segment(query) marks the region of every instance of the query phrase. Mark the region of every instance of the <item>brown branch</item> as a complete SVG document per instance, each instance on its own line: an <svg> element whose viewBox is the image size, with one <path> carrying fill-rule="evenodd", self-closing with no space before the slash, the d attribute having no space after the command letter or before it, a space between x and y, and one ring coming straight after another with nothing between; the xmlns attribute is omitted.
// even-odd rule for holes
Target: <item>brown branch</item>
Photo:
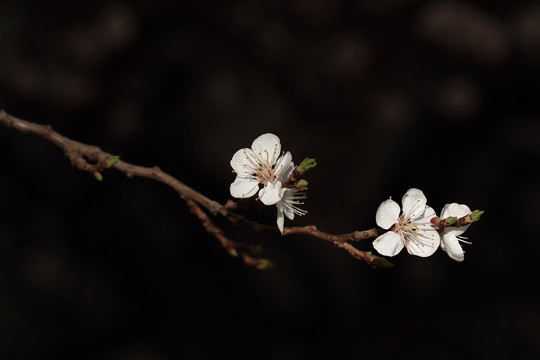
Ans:
<svg viewBox="0 0 540 360"><path fill-rule="evenodd" d="M307 225L309 226L297 227L284 227L283 235L302 234L311 236L330 242L337 242L358 241L376 237L379 236L379 231L375 228L363 231L356 231L349 233L338 235L329 234L319 230L315 225ZM233 224L252 231L274 235L281 235L277 227L265 225L249 220L242 216L233 212L229 212L227 217Z"/></svg>
<svg viewBox="0 0 540 360"><path fill-rule="evenodd" d="M252 256L250 253L257 252L257 247L236 243L225 236L224 232L213 223L208 215L202 210L200 206L191 199L187 199L186 202L190 209L190 211L198 217L206 231L216 237L224 249L231 255L236 256L240 256L246 265L253 266L262 269L268 266L269 264L268 260L264 259L260 259Z"/></svg>
<svg viewBox="0 0 540 360"><path fill-rule="evenodd" d="M357 241L377 237L380 232L375 228L364 231L353 231L355 232L339 235L334 235L323 232L317 229L316 225L310 225L301 227L285 227L282 235L302 234L321 239L332 243L336 246L345 250L356 259L363 260L371 266L375 268L380 267L388 267L392 264L383 262L381 257L371 254L371 252L362 251L349 244L348 241ZM231 212L227 218L234 224L255 232L264 233L275 235L280 235L279 231L276 227L261 224L249 220L240 215Z"/></svg>
<svg viewBox="0 0 540 360"><path fill-rule="evenodd" d="M378 236L378 230L374 228L369 230L363 231L355 231L350 233L339 235L334 235L323 232L317 229L316 225L308 225L310 226L298 227L290 227L284 229L284 235L295 234L305 234L322 239L328 241L333 242L337 242L341 243L349 241L358 241L371 238Z"/></svg>
<svg viewBox="0 0 540 360"><path fill-rule="evenodd" d="M230 253L236 251L242 258L246 264L262 268L269 266L268 260L255 258L249 254L254 248L246 245L236 243L225 236L222 230L216 227L200 206L205 208L214 215L220 215L226 218L233 224L252 231L274 235L280 235L277 227L260 224L247 219L232 210L243 210L245 203L237 203L230 201L225 205L208 198L157 167L144 167L119 160L110 166L124 173L129 177L137 176L152 179L162 183L174 189L187 203L191 210L199 219L207 231L215 236L224 248ZM101 174L108 166L103 165L114 156L102 150L98 146L89 145L70 139L53 130L51 126L33 123L7 114L4 110L0 110L0 124L17 130L24 133L36 135L46 139L61 148L70 161L73 167L91 174L100 180ZM377 267L376 260L381 258L357 249L348 243L348 241L358 241L379 236L377 229L373 229L338 235L329 234L321 231L314 225L300 227L284 227L284 235L303 234L330 242L350 253L354 258L364 260L373 267Z"/></svg>
<svg viewBox="0 0 540 360"><path fill-rule="evenodd" d="M346 242L336 242L335 245L347 251L350 255L359 260L363 260L367 263L374 268L381 267L388 267L392 266L391 264L384 266L379 262L382 258L372 254L371 252L367 252L359 250L350 244Z"/></svg>
<svg viewBox="0 0 540 360"><path fill-rule="evenodd" d="M52 142L61 148L69 159L74 167L80 170L88 172L95 176L96 166L88 163L89 160L98 163L104 162L113 155L102 150L99 147L78 142L65 137L52 129L50 125L41 125L17 118L7 114L4 110L0 110L0 123L4 125L20 131L24 133L37 135L46 139ZM185 200L190 199L195 201L205 207L214 214L218 213L223 207L221 204L206 197L178 180L172 176L164 172L158 166L150 167L145 167L131 164L120 159L113 167L118 170L125 173L129 177L138 176L152 179L164 183L176 191Z"/></svg>

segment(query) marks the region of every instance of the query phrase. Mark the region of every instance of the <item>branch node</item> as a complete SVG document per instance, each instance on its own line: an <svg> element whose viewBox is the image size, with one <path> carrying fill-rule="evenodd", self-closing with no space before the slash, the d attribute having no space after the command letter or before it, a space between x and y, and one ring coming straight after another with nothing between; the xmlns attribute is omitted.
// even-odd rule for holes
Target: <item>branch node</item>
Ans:
<svg viewBox="0 0 540 360"><path fill-rule="evenodd" d="M45 135L46 136L50 138L53 132L53 129L51 125L43 125L43 127Z"/></svg>

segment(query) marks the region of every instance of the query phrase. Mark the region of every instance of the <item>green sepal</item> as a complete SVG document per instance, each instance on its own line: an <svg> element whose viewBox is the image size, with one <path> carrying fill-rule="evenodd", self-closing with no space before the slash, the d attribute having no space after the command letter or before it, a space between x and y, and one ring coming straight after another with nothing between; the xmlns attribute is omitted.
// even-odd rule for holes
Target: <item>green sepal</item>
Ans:
<svg viewBox="0 0 540 360"><path fill-rule="evenodd" d="M301 174L302 174L308 171L309 169L314 168L317 164L314 158L305 158L300 164L297 168L297 171Z"/></svg>

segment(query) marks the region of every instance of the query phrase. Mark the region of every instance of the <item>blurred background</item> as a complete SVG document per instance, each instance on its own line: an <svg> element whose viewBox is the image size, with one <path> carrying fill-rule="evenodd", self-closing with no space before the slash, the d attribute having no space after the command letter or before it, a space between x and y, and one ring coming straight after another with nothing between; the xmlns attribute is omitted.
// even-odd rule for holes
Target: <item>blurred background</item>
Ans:
<svg viewBox="0 0 540 360"><path fill-rule="evenodd" d="M215 219L233 241L264 245L264 255L277 265L271 271L258 271L229 256L188 210L172 190L156 182L107 171L102 182L72 168L61 151L45 140L0 127L0 359L74 359L141 360L250 358L265 359L403 358L450 359L462 358L539 359L540 317L538 286L538 252L540 116L540 2L382 0L200 1L90 1L0 1L0 108L17 117L51 126L68 137L98 146L136 165L157 166L217 201L226 202L233 177L229 163L232 154L264 132L276 133L295 161L315 156L320 164L309 174L308 215L286 225L316 224L321 230L337 234L374 227L376 207L390 195L399 202L409 187L421 188L438 213L446 203L456 202L487 211L465 234L474 245L465 245L466 261L457 264L441 251L429 258L411 257L404 251L392 259L396 268L377 271L321 240L300 236L277 238L247 232ZM265 224L275 225L275 207L248 212L244 214ZM356 245L362 250L372 250L371 240Z"/></svg>

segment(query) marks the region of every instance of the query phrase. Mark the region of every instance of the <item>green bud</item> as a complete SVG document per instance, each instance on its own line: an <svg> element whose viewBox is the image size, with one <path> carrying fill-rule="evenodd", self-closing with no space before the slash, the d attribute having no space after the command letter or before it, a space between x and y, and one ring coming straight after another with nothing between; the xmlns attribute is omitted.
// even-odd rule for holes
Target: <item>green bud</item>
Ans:
<svg viewBox="0 0 540 360"><path fill-rule="evenodd" d="M484 212L485 211L475 210L470 214L471 220L471 222L475 222L479 220Z"/></svg>
<svg viewBox="0 0 540 360"><path fill-rule="evenodd" d="M303 191L308 189L308 181L301 179L296 184L296 188Z"/></svg>
<svg viewBox="0 0 540 360"><path fill-rule="evenodd" d="M103 177L101 173L96 171L96 172L93 173L94 177L99 181L102 181L103 179Z"/></svg>
<svg viewBox="0 0 540 360"><path fill-rule="evenodd" d="M252 245L254 246L250 246L249 251L250 253L255 255L257 254L261 254L263 251L263 246L261 245Z"/></svg>
<svg viewBox="0 0 540 360"><path fill-rule="evenodd" d="M260 259L258 263L255 267L256 269L261 270L267 270L273 267L274 267L274 265L270 260L264 259Z"/></svg>
<svg viewBox="0 0 540 360"><path fill-rule="evenodd" d="M384 257L374 256L373 260L373 264L378 268L390 268L395 266L385 258Z"/></svg>
<svg viewBox="0 0 540 360"><path fill-rule="evenodd" d="M458 219L457 217L449 217L443 220L445 224L445 226L451 226L455 224L456 224L456 223Z"/></svg>
<svg viewBox="0 0 540 360"><path fill-rule="evenodd" d="M105 162L105 166L106 168L110 168L115 165L118 161L120 157L118 156L110 156Z"/></svg>
<svg viewBox="0 0 540 360"><path fill-rule="evenodd" d="M235 250L237 249L232 248L228 250L228 252L231 256L236 257L240 256L239 255L237 251Z"/></svg>
<svg viewBox="0 0 540 360"><path fill-rule="evenodd" d="M312 168L314 168L317 164L314 158L305 158L300 164L297 168L297 171L301 174L305 173L307 171Z"/></svg>

